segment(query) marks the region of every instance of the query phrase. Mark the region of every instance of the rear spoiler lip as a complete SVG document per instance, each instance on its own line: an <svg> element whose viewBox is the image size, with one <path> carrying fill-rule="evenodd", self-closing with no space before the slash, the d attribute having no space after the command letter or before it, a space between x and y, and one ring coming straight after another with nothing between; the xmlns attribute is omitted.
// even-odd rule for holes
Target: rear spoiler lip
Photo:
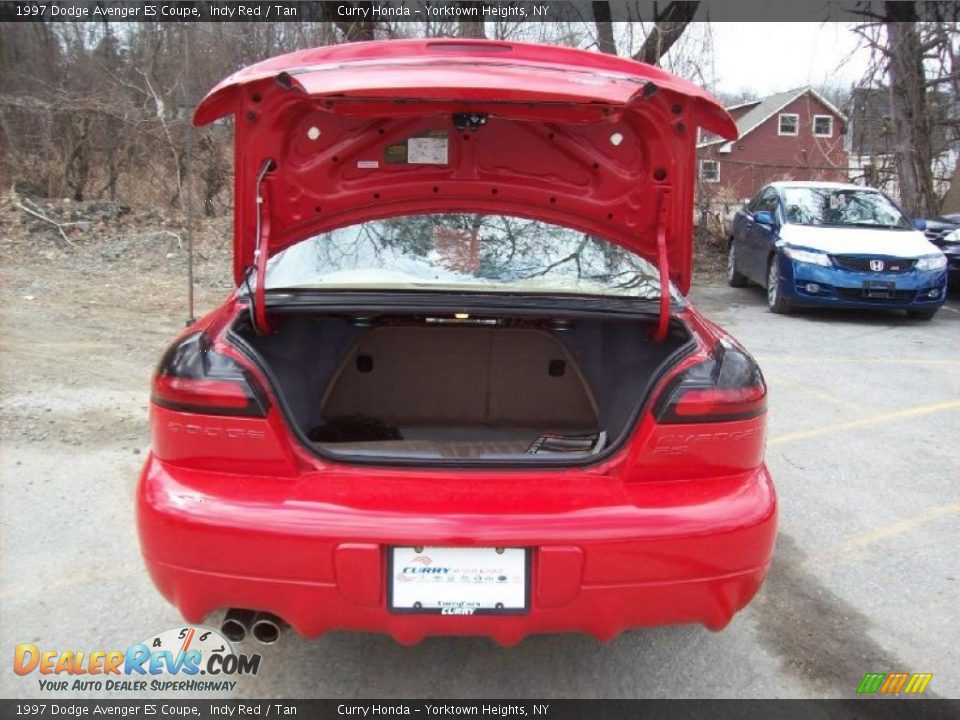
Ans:
<svg viewBox="0 0 960 720"><path fill-rule="evenodd" d="M264 82L275 82L306 99L320 99L344 95L309 93L297 76L342 70L367 70L379 67L396 67L465 66L552 71L567 75L636 85L637 89L626 102L627 106L644 99L650 91L661 88L689 97L696 105L699 124L706 130L729 140L738 139L738 130L732 117L715 98L691 83L667 76L656 68L644 66L651 75L647 77L618 70L600 70L582 66L522 60L510 62L494 62L487 58L455 58L449 56L420 58L410 57L373 59L293 65L282 69L258 70L258 66L270 64L272 60L251 66L231 75L212 89L203 99L195 110L192 120L195 126L203 126L232 114L236 108L236 100L243 87ZM412 93L394 98L413 101L430 99L426 96ZM549 103L545 97L538 99L534 92L526 102ZM483 102L505 105L510 104L491 97ZM582 104L588 103L586 91L590 86L585 83ZM376 94L376 99L387 99L388 95Z"/></svg>

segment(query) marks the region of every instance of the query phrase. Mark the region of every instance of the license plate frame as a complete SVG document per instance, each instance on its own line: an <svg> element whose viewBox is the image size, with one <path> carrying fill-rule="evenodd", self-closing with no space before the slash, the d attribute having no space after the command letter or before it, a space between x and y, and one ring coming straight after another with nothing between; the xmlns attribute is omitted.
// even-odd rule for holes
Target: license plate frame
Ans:
<svg viewBox="0 0 960 720"><path fill-rule="evenodd" d="M496 547L429 546L395 545L386 547L387 609L389 613L456 616L491 615L522 615L530 613L532 554L530 547L502 547L505 565L499 569L490 566L496 555ZM405 581L401 587L399 576L412 560L411 554L417 557L426 556L430 561L429 565L420 560L417 566L436 569L447 568L445 573L413 573L415 580ZM477 563L488 565L482 571L483 581L472 575L470 580L450 580L452 570L452 577L465 578L468 574L462 570L477 570ZM488 596L497 597L494 588L509 592L494 603ZM416 603L410 599L413 593L426 593ZM443 575L444 580L420 579ZM473 565L465 567L461 564L467 558ZM502 575L511 579L502 581L496 580ZM471 598L469 590L474 590L476 594ZM523 564L519 569L514 567L518 562ZM516 588L518 575L521 588ZM398 552L406 555L398 559ZM483 558L488 553L493 557ZM406 578L411 573L403 573Z"/></svg>
<svg viewBox="0 0 960 720"><path fill-rule="evenodd" d="M866 298L887 299L895 298L896 287L896 283L889 281L882 281L868 280L863 282L863 293Z"/></svg>

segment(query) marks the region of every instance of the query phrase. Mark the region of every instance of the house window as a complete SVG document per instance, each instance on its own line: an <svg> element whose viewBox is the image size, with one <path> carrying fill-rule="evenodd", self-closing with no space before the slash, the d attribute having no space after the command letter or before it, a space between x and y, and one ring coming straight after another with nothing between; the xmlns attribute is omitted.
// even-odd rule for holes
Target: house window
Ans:
<svg viewBox="0 0 960 720"><path fill-rule="evenodd" d="M719 162L714 160L702 159L700 162L700 177L703 182L719 182L719 177L720 173L719 166Z"/></svg>
<svg viewBox="0 0 960 720"><path fill-rule="evenodd" d="M782 136L798 136L799 116L796 114L791 114L785 113L779 115L779 125L778 134Z"/></svg>
<svg viewBox="0 0 960 720"><path fill-rule="evenodd" d="M833 117L828 115L814 115L813 120L813 133L815 137L832 137L833 133Z"/></svg>

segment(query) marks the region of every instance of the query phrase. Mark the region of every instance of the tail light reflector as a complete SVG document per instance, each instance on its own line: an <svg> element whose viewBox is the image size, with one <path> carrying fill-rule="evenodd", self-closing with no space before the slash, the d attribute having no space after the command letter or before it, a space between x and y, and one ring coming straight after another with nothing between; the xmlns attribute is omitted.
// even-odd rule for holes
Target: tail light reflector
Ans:
<svg viewBox="0 0 960 720"><path fill-rule="evenodd" d="M153 382L152 399L157 405L177 411L217 415L250 416L265 416L269 405L264 393L254 378L231 357L211 350L209 338L202 332L188 336L174 344L163 356Z"/></svg>
<svg viewBox="0 0 960 720"><path fill-rule="evenodd" d="M670 424L679 423L698 423L743 420L759 416L766 411L766 386L759 367L748 353L731 342L721 340L713 349L708 359L687 369L669 382L654 407L654 413L658 422Z"/></svg>

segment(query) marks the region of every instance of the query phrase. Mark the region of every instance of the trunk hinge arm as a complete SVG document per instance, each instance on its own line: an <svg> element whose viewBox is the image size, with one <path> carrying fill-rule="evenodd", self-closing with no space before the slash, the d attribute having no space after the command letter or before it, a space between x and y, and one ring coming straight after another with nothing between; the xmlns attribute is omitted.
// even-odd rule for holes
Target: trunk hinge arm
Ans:
<svg viewBox="0 0 960 720"><path fill-rule="evenodd" d="M251 319L254 329L258 334L265 335L271 333L273 328L266 311L265 298L265 277L266 265L269 255L270 223L269 202L269 195L265 190L264 181L267 173L274 169L276 165L272 159L266 159L258 172L256 186L256 243L254 253L255 288L251 303Z"/></svg>
<svg viewBox="0 0 960 720"><path fill-rule="evenodd" d="M656 236L659 271L660 299L658 323L652 335L652 339L656 342L662 342L666 338L669 327L671 299L670 294L670 277L667 247L667 230L670 192L665 190L659 194Z"/></svg>

